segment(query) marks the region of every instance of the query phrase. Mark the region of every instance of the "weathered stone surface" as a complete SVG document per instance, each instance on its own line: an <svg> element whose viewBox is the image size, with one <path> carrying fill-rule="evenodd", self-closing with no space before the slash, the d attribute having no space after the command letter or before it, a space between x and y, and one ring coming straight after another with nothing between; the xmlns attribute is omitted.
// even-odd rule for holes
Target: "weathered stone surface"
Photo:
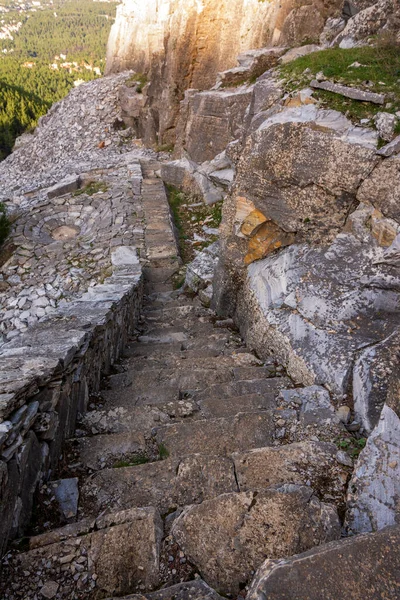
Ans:
<svg viewBox="0 0 400 600"><path fill-rule="evenodd" d="M251 586L248 596L249 600L260 600L266 598L274 598L274 600L321 600L336 600L341 597L351 600L358 600L361 592L365 600L397 599L400 592L400 584L398 575L400 566L398 547L400 540L400 530L398 526L386 529L379 533L363 535L344 540L332 542L294 557L279 560L267 560L259 569Z"/></svg>
<svg viewBox="0 0 400 600"><path fill-rule="evenodd" d="M343 225L349 208L354 200L354 196L361 182L369 173L376 162L373 150L363 146L373 145L374 134L365 136L361 129L354 128L350 122L338 112L322 110L312 105L299 108L288 108L266 119L248 139L238 167L235 190L236 196L244 197L286 233L307 231L307 236L330 236Z"/></svg>
<svg viewBox="0 0 400 600"><path fill-rule="evenodd" d="M380 112L375 115L374 121L380 136L384 141L389 142L391 141L394 135L396 125L399 119L394 115L390 113Z"/></svg>
<svg viewBox="0 0 400 600"><path fill-rule="evenodd" d="M364 102L370 102L376 104L383 105L385 102L385 95L362 90L333 83L329 81L321 81L314 80L309 84L313 88L326 90L352 99Z"/></svg>
<svg viewBox="0 0 400 600"><path fill-rule="evenodd" d="M387 157L391 156L400 152L400 136L397 136L395 139L378 150L377 153L382 156Z"/></svg>
<svg viewBox="0 0 400 600"><path fill-rule="evenodd" d="M271 415L265 412L248 413L239 413L233 417L183 423L161 427L157 433L157 441L165 446L172 457L184 456L190 454L200 453L222 455L228 455L236 451L240 451L250 447L263 447L272 443L272 420Z"/></svg>
<svg viewBox="0 0 400 600"><path fill-rule="evenodd" d="M381 343L366 349L361 352L354 366L353 379L354 408L366 431L371 432L378 424L382 409L388 397L390 381L390 376L394 372L400 346L399 335L398 331L396 331Z"/></svg>
<svg viewBox="0 0 400 600"><path fill-rule="evenodd" d="M281 57L280 62L283 64L285 64L300 57L305 56L314 52L320 51L322 49L321 46L314 44L308 44L294 48L292 48Z"/></svg>
<svg viewBox="0 0 400 600"><path fill-rule="evenodd" d="M374 2L372 6L361 6L362 10L350 18L346 26L339 35L335 38L334 43L340 45L341 48L350 48L355 46L358 42L383 31L398 33L398 27L399 9L397 3L387 0L379 0L378 2Z"/></svg>
<svg viewBox="0 0 400 600"><path fill-rule="evenodd" d="M321 501L330 502L342 502L347 478L347 472L337 460L337 449L335 445L319 442L303 442L275 448L263 448L233 455L238 482L240 491L262 490L277 484L290 483L301 485L310 485Z"/></svg>
<svg viewBox="0 0 400 600"><path fill-rule="evenodd" d="M378 343L390 335L397 326L396 308L398 301L397 292L368 285L368 273L372 277L380 271L380 267L371 265L374 255L377 262L382 259L383 249L372 244L368 249L353 235L342 233L330 247L310 249L304 246L292 246L276 256L254 263L249 267L247 289L243 307L239 305L241 323L249 341L262 352L265 347L265 335L270 346L287 363L290 374L296 379L305 383L324 383L338 398L346 394L352 371L352 362L356 356L357 349ZM386 311L377 325L376 315L384 306ZM365 277L366 285L360 286L361 276ZM311 370L314 374L311 379L306 373ZM343 294L348 300L343 305ZM249 304L254 312L249 311Z"/></svg>
<svg viewBox="0 0 400 600"><path fill-rule="evenodd" d="M357 195L357 199L362 202L371 203L374 207L378 209L386 216L400 223L400 209L398 199L400 192L400 157L393 156L381 162L377 165L370 175L361 185Z"/></svg>
<svg viewBox="0 0 400 600"><path fill-rule="evenodd" d="M223 151L230 142L238 138L243 131L244 116L251 99L252 87L242 87L224 90L198 92L190 91L186 95L181 114L181 122L178 126L179 131L177 145L179 153L184 150L190 159L198 163L202 163L211 160Z"/></svg>
<svg viewBox="0 0 400 600"><path fill-rule="evenodd" d="M310 488L289 485L279 488L258 492L248 492L236 494L225 494L195 507L188 507L173 524L172 533L185 553L201 572L204 578L210 585L223 593L238 593L241 586L250 580L253 571L258 568L266 556L273 558L283 557L339 537L340 533L338 518L333 506L321 504L314 496Z"/></svg>
<svg viewBox="0 0 400 600"><path fill-rule="evenodd" d="M50 486L59 505L60 510L65 519L69 519L76 517L78 506L79 495L78 484L78 478L70 478L51 482Z"/></svg>
<svg viewBox="0 0 400 600"><path fill-rule="evenodd" d="M47 195L49 199L55 198L73 192L79 188L80 182L80 177L75 175L70 175L48 190Z"/></svg>
<svg viewBox="0 0 400 600"><path fill-rule="evenodd" d="M385 405L382 411L380 421L369 437L365 448L361 453L352 478L349 485L348 506L346 517L346 525L351 533L361 533L379 530L399 522L400 466L400 419L393 409Z"/></svg>

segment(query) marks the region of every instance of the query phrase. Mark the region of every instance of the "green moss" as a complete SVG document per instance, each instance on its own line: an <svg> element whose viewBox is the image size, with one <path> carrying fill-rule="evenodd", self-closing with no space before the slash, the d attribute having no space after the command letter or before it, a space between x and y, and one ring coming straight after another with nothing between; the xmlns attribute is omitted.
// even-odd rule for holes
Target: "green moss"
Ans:
<svg viewBox="0 0 400 600"><path fill-rule="evenodd" d="M0 202L0 246L2 245L8 236L10 232L11 227L11 223L10 220L7 215L6 209L4 204Z"/></svg>
<svg viewBox="0 0 400 600"><path fill-rule="evenodd" d="M394 43L381 44L377 41L375 46L347 49L333 48L309 54L280 67L280 74L286 81L285 86L288 91L293 91L309 85L310 75L314 76L321 71L330 80L343 85L353 86L370 91L385 94L389 105L383 109L386 111L394 113L400 109L400 47ZM327 107L343 112L351 119L358 121L366 118L371 119L378 112L383 110L381 106L349 99L324 90L315 90L314 97ZM351 67L355 63L360 63L360 67Z"/></svg>
<svg viewBox="0 0 400 600"><path fill-rule="evenodd" d="M130 459L128 460L121 460L116 462L113 466L113 468L122 468L141 465L141 464L145 464L149 462L149 458L143 454L139 454L134 456Z"/></svg>

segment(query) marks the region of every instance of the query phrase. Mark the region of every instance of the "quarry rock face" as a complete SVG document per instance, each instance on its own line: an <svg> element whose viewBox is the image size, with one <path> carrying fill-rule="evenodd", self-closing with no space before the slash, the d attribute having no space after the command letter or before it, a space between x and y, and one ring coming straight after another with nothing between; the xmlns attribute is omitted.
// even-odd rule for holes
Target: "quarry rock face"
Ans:
<svg viewBox="0 0 400 600"><path fill-rule="evenodd" d="M145 137L153 143L158 136L159 143L170 143L174 141L174 133L179 111L179 102L183 99L185 90L190 89L204 90L212 87L219 72L235 67L237 58L242 52L271 45L278 46L295 45L310 39L317 41L326 19L340 9L340 2L332 0L299 3L288 0L284 3L236 0L231 1L203 0L154 0L145 3L140 0L126 0L118 7L116 21L112 29L108 46L107 67L108 74L130 69L146 74L151 83L148 90L147 110L142 119L153 121Z"/></svg>

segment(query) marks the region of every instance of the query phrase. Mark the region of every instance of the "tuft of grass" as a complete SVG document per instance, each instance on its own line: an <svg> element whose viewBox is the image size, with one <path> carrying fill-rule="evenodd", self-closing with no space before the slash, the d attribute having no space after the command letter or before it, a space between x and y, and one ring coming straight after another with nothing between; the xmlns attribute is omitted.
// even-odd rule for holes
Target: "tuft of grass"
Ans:
<svg viewBox="0 0 400 600"><path fill-rule="evenodd" d="M7 214L5 205L1 202L0 203L0 246L2 245L8 236L10 232L11 228L11 223L9 218Z"/></svg>
<svg viewBox="0 0 400 600"><path fill-rule="evenodd" d="M158 445L158 450L159 458L160 460L164 460L168 458L169 456L169 452L163 442Z"/></svg>
<svg viewBox="0 0 400 600"><path fill-rule="evenodd" d="M372 119L375 114L383 110L394 113L400 109L400 46L394 43L381 44L377 40L376 45L350 49L332 48L301 57L279 68L281 77L285 79L287 91L293 91L309 85L310 79L320 72L327 78L336 83L385 94L389 105L384 107L365 102L352 100L324 90L315 90L314 97L327 107L343 112L351 119L358 121L362 119ZM351 67L355 63L359 63L361 67Z"/></svg>
<svg viewBox="0 0 400 600"><path fill-rule="evenodd" d="M105 193L108 189L108 187L105 183L99 182L90 182L88 185L83 188L76 190L73 194L74 197L79 196L85 194L89 196L92 196L97 193L101 192Z"/></svg>
<svg viewBox="0 0 400 600"><path fill-rule="evenodd" d="M141 464L145 464L149 462L149 458L143 454L139 454L134 456L129 460L121 460L116 462L113 466L113 468L122 468L141 465Z"/></svg>
<svg viewBox="0 0 400 600"><path fill-rule="evenodd" d="M206 205L201 198L195 195L182 192L170 185L167 185L168 198L178 235L179 248L182 259L185 264L193 260L195 254L194 249L202 249L217 239L212 238L205 242L197 242L193 243L194 232L201 236L205 235L201 227L205 224L210 228L218 228L222 219L222 201L212 205Z"/></svg>

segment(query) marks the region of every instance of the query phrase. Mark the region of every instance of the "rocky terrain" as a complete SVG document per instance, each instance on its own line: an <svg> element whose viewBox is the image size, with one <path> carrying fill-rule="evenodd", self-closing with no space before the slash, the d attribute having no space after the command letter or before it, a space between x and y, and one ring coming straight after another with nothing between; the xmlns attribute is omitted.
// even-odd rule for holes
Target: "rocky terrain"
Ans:
<svg viewBox="0 0 400 600"><path fill-rule="evenodd" d="M13 154L0 165L1 196L13 224L0 256L1 347L0 436L0 545L3 556L0 582L1 598L173 600L234 598L295 600L394 599L400 598L399 558L400 427L399 318L400 163L399 8L392 1L300 4L252 2L186 2L161 0L147 5L127 0L120 7L109 45L109 76L76 89L43 118L34 134L21 138Z"/></svg>

